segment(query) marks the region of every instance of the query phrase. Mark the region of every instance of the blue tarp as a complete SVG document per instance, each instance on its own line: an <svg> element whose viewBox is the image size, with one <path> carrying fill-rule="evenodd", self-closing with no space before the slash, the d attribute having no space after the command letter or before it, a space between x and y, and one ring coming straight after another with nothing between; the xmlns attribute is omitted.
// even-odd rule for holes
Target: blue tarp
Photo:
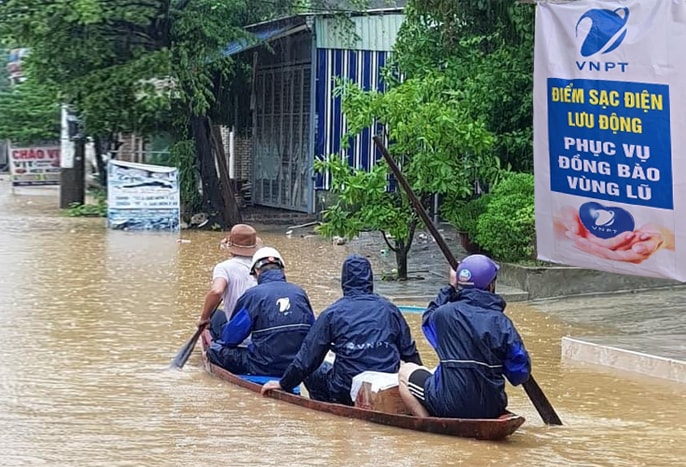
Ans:
<svg viewBox="0 0 686 467"><path fill-rule="evenodd" d="M263 385L270 381L279 381L278 377L269 376L249 375L237 375L243 379L255 383ZM293 389L292 393L296 395L300 395L300 389L301 388L297 387Z"/></svg>

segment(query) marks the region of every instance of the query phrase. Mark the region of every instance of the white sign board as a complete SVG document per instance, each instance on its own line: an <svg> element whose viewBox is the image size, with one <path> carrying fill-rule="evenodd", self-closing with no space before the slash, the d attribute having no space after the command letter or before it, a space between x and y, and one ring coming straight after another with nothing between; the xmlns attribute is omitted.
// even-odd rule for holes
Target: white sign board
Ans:
<svg viewBox="0 0 686 467"><path fill-rule="evenodd" d="M686 115L682 103L686 101L686 48L681 46L686 39L686 2L666 0L582 1L566 3L542 3L537 6L534 87L534 143L538 253L540 259L572 265L621 273L686 280L686 243L678 233L686 231L686 185L679 174L686 173Z"/></svg>
<svg viewBox="0 0 686 467"><path fill-rule="evenodd" d="M26 146L16 147L10 146L9 151L9 162L12 184L14 186L51 185L59 185L60 181L60 148L56 146Z"/></svg>
<svg viewBox="0 0 686 467"><path fill-rule="evenodd" d="M180 226L180 197L178 175L177 168L110 160L108 164L108 226L113 229L126 230L157 230L178 231Z"/></svg>

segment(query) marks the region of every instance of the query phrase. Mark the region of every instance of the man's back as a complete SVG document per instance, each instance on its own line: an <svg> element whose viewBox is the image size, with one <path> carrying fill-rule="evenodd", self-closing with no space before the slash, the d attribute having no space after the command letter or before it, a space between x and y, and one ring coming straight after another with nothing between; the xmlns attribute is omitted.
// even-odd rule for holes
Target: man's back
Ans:
<svg viewBox="0 0 686 467"><path fill-rule="evenodd" d="M290 390L304 381L312 399L352 405L350 390L353 376L368 370L387 372L397 372L401 360L422 363L406 322L397 307L373 292L373 277L370 263L365 257L354 254L344 260L341 277L344 297L335 302L320 314L306 338L299 352L278 383L268 383L263 387L263 391L279 388ZM329 349L337 353L333 366L327 362L322 363Z"/></svg>
<svg viewBox="0 0 686 467"><path fill-rule="evenodd" d="M321 313L292 365L282 379L283 386L288 387L313 373L321 363L329 349L336 354L332 370L326 376L328 400L351 405L350 390L353 376L365 371L397 372L401 360L421 362L405 319L395 305L373 293L373 277L371 267L367 259L358 255L351 255L343 264L341 279L344 296Z"/></svg>
<svg viewBox="0 0 686 467"><path fill-rule="evenodd" d="M345 296L324 312L322 318L327 320L331 339L331 349L335 354L331 384L331 392L338 394L349 394L352 378L356 375L365 371L375 371L391 373L397 373L401 360L420 362L414 342L411 337L406 322L397 307L384 298L374 294Z"/></svg>
<svg viewBox="0 0 686 467"><path fill-rule="evenodd" d="M252 342L249 346L248 365L252 374L281 376L285 369L293 360L314 320L314 316L306 292L297 285L286 282L282 270L267 270L260 275L258 285L247 290L238 300L233 317L225 329L226 333L223 339L228 345L237 345L247 333L252 333Z"/></svg>
<svg viewBox="0 0 686 467"><path fill-rule="evenodd" d="M465 289L457 292L446 289L445 295L454 294L442 303L432 303L423 316L423 330L428 340L436 350L440 363L433 377L426 382L426 401L431 413L439 416L469 418L493 418L503 414L507 405L503 375L515 380L513 384L519 384L520 373L524 370L517 364L526 361L526 373L528 377L528 356L519 335L508 317L503 312L506 303L496 294L476 289Z"/></svg>
<svg viewBox="0 0 686 467"><path fill-rule="evenodd" d="M227 284L223 294L223 305L224 311L228 320L235 307L239 297L247 290L257 285L255 278L249 273L252 259L250 257L236 256L215 265L213 273L213 280L219 278L226 280Z"/></svg>

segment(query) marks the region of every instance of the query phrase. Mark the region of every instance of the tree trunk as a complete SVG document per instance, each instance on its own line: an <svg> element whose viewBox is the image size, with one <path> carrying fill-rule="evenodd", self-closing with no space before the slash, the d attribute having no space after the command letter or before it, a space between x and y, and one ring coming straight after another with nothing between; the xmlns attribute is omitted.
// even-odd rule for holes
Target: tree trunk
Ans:
<svg viewBox="0 0 686 467"><path fill-rule="evenodd" d="M98 180L103 190L107 191L107 167L103 159L103 141L99 136L95 136L93 139L95 157L96 161L96 165L98 172Z"/></svg>
<svg viewBox="0 0 686 467"><path fill-rule="evenodd" d="M397 273L397 280L402 281L406 281L408 278L408 254L413 241L418 221L415 215L413 216L408 225L408 237L406 241L394 239L392 245L384 231L380 231L383 239L390 250L394 252L396 261Z"/></svg>
<svg viewBox="0 0 686 467"><path fill-rule="evenodd" d="M203 191L202 195L203 197L202 208L208 215L211 221L210 225L215 221L219 222L224 230L227 226L227 222L224 218L225 206L222 198L220 194L220 189L215 162L215 158L212 149L212 140L210 131L209 119L205 116L192 115L190 119L190 127L196 146L196 153L198 158Z"/></svg>
<svg viewBox="0 0 686 467"><path fill-rule="evenodd" d="M219 170L221 194L224 202L224 218L228 229L234 225L242 222L241 214L238 206L229 175L227 167L227 159L225 154L220 130L218 126L212 126L212 136L211 140L215 151L217 166Z"/></svg>
<svg viewBox="0 0 686 467"><path fill-rule="evenodd" d="M402 241L396 241L396 245L395 254L397 270L397 277L399 281L406 281L408 278L408 249Z"/></svg>

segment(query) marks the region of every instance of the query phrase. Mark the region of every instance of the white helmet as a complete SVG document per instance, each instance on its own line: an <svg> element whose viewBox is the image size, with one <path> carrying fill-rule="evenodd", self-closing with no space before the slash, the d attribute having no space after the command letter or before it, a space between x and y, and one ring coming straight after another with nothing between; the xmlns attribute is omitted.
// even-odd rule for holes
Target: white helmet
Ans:
<svg viewBox="0 0 686 467"><path fill-rule="evenodd" d="M281 268L285 268L285 263L282 257L279 252L275 249L271 247L262 247L253 254L252 261L250 272L251 275L254 275L257 269L259 269L266 264L278 264Z"/></svg>

